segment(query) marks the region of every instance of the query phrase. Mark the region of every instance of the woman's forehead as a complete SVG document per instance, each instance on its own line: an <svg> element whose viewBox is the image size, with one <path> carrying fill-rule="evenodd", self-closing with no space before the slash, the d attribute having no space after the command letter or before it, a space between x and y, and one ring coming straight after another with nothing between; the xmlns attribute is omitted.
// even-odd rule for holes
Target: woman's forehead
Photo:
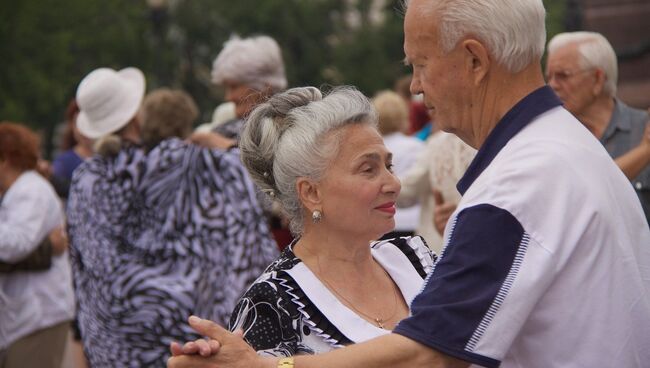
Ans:
<svg viewBox="0 0 650 368"><path fill-rule="evenodd" d="M382 157L386 156L389 153L384 144L383 139L375 127L368 124L359 124L346 127L340 134L340 140L341 147L339 156L342 156L349 160L354 160L370 154L376 154Z"/></svg>

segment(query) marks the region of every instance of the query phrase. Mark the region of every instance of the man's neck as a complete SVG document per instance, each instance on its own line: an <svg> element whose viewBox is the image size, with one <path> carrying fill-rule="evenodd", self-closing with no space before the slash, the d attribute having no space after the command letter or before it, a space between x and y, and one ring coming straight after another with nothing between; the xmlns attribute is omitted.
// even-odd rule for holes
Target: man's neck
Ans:
<svg viewBox="0 0 650 368"><path fill-rule="evenodd" d="M612 97L604 95L596 99L596 100L581 112L575 114L576 118L592 132L596 138L601 139L605 132L611 119L615 106L615 101Z"/></svg>
<svg viewBox="0 0 650 368"><path fill-rule="evenodd" d="M509 111L520 101L534 91L545 85L540 66L531 65L514 76L503 70L498 70L490 77L480 99L482 100L482 107L474 117L474 125L473 136L470 141L463 139L466 143L478 150L483 144L491 132L503 117Z"/></svg>

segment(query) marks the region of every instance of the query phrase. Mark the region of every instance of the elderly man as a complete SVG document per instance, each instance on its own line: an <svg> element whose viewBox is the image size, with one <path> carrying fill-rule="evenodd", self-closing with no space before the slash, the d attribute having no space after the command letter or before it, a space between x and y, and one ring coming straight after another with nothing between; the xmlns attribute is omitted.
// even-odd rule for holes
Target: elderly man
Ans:
<svg viewBox="0 0 650 368"><path fill-rule="evenodd" d="M411 88L414 93L423 93L427 107L436 111L436 120L446 132L453 132L479 151L457 187L463 196L445 231L446 246L420 295L411 303L411 316L402 321L392 334L322 355L290 358L260 358L235 335L208 321L191 318L192 326L215 340L185 347L173 346L173 354L190 353L193 346L206 357L180 355L169 360L168 367L401 367L466 367L471 364L489 367L642 367L650 361L650 245L650 233L634 190L599 142L566 110L551 89L545 86L539 61L545 45L544 10L541 0L504 1L500 0L412 0L405 15L405 53L415 72Z"/></svg>
<svg viewBox="0 0 650 368"><path fill-rule="evenodd" d="M644 129L648 120L648 114L642 110L631 108L616 98L616 93L618 69L616 55L611 45L602 35L592 32L572 32L555 35L548 45L547 81L563 102L567 110L574 114L600 141L631 181L639 196L646 212L646 216L650 222L650 137L644 137ZM650 135L650 131L646 131L645 136Z"/></svg>

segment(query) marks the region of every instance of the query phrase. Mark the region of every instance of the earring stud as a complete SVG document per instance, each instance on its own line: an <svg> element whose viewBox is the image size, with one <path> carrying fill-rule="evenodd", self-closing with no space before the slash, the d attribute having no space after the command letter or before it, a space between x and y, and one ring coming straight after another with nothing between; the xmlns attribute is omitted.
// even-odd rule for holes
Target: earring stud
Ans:
<svg viewBox="0 0 650 368"><path fill-rule="evenodd" d="M320 222L322 218L322 212L319 210L314 210L312 213L312 222L315 223L315 224Z"/></svg>

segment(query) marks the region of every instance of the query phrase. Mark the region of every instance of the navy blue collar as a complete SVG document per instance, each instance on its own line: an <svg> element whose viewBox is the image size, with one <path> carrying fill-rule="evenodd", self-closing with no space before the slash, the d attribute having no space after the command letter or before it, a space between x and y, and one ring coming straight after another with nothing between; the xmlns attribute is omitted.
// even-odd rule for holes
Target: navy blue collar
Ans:
<svg viewBox="0 0 650 368"><path fill-rule="evenodd" d="M461 195L465 195L464 194L478 177L489 165L502 148L506 145L508 141L535 118L541 114L563 104L550 87L546 86L537 89L525 97L506 113L490 133L485 141L478 151L463 177L457 182L457 188Z"/></svg>

